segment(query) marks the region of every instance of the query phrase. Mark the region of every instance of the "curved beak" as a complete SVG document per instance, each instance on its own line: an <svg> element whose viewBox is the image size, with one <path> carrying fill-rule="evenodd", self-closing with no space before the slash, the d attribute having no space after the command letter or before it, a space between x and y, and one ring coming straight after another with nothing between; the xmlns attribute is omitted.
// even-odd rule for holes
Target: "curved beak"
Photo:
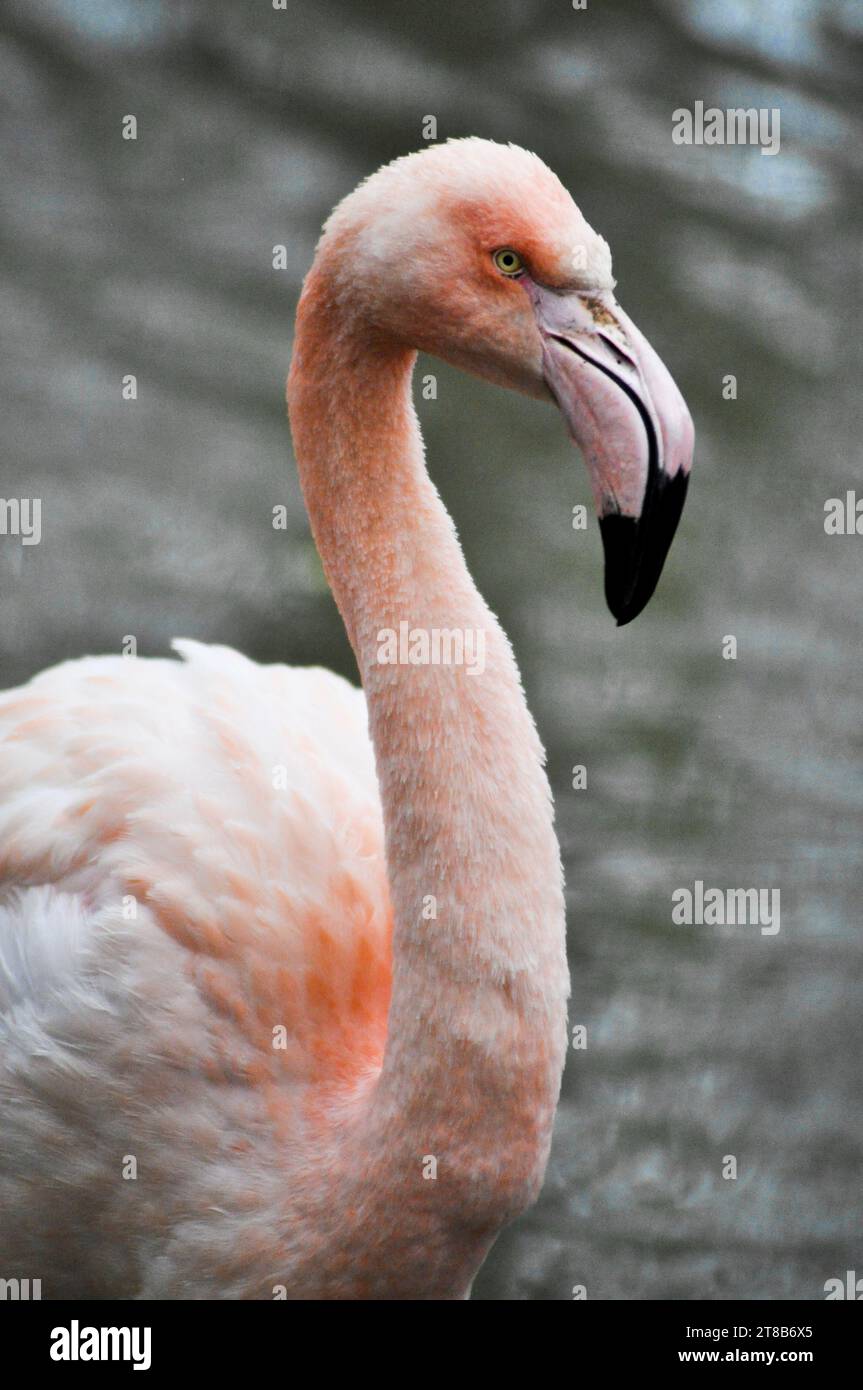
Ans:
<svg viewBox="0 0 863 1390"><path fill-rule="evenodd" d="M694 428L684 400L664 364L608 291L558 292L525 278L522 283L532 302L542 341L544 378L587 462L605 553L605 591L607 603L619 625L627 624L641 612L654 592L683 508L692 461Z"/></svg>

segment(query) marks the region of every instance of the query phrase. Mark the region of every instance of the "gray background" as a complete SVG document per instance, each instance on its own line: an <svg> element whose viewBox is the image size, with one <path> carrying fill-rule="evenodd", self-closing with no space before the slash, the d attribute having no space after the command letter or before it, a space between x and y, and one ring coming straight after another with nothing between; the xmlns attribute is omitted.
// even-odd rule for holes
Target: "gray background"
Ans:
<svg viewBox="0 0 863 1390"><path fill-rule="evenodd" d="M133 633L142 653L163 653L174 634L232 643L256 659L325 664L352 675L353 661L306 530L282 403L296 296L323 216L363 174L422 143L422 117L435 115L440 138L472 132L537 149L613 247L620 300L671 367L692 407L699 439L689 501L657 598L635 625L616 631L603 603L599 530L571 531L571 506L589 500L586 476L553 411L438 367L439 399L419 402L433 474L457 522L476 581L511 633L549 756L568 877L574 1021L588 1025L588 1051L571 1054L547 1186L537 1208L504 1234L476 1284L477 1298L567 1299L581 1282L591 1298L821 1298L825 1279L863 1268L860 1228L861 868L860 687L862 538L824 535L824 500L860 483L861 109L862 7L852 0L593 1L580 13L566 1L298 3L279 14L267 0L33 0L6 8L2 26L0 495L43 498L42 545L0 537L0 671L7 686L62 658L117 649ZM782 152L674 146L670 113L695 102L781 108ZM781 933L671 925L671 892L700 878L717 887L779 887ZM121 402L120 377L138 374L138 402ZM588 765L588 790L570 790L572 764ZM123 114L138 116L138 142L120 140ZM288 506L288 533L270 527L274 504ZM273 244L287 244L289 270L272 270ZM737 1155L738 1180L721 1179L724 1154ZM738 661L721 659L724 635L738 637ZM722 400L724 374L737 375L738 400Z"/></svg>

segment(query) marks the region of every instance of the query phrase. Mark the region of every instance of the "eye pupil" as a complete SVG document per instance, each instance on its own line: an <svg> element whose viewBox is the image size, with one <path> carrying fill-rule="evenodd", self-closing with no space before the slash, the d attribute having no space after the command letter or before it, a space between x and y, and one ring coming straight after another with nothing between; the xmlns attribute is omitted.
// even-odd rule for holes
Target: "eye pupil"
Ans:
<svg viewBox="0 0 863 1390"><path fill-rule="evenodd" d="M503 273L512 275L519 273L522 269L522 262L520 256L512 250L503 248L499 250L495 253L493 258L496 266Z"/></svg>

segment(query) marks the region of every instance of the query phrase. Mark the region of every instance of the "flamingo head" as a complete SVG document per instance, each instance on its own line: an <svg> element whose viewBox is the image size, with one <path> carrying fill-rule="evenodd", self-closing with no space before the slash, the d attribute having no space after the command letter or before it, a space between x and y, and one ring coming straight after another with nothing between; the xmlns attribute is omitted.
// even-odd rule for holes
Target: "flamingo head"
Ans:
<svg viewBox="0 0 863 1390"><path fill-rule="evenodd" d="M605 550L605 593L610 610L621 626L640 614L655 589L682 510L692 459L694 433L690 414L668 370L615 299L609 246L589 225L559 180L538 157L517 147L469 137L433 146L383 167L342 202L330 218L324 236L353 309L368 327L399 343L428 353L492 381L556 403L586 460Z"/></svg>

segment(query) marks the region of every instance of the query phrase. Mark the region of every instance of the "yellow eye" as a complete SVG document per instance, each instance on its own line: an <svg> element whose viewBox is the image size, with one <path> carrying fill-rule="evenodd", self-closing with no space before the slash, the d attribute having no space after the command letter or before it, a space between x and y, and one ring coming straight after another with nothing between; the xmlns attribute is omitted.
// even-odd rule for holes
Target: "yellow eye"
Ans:
<svg viewBox="0 0 863 1390"><path fill-rule="evenodd" d="M509 248L501 248L493 253L493 261L498 270L505 275L513 277L522 273L524 266L522 259L515 251Z"/></svg>

